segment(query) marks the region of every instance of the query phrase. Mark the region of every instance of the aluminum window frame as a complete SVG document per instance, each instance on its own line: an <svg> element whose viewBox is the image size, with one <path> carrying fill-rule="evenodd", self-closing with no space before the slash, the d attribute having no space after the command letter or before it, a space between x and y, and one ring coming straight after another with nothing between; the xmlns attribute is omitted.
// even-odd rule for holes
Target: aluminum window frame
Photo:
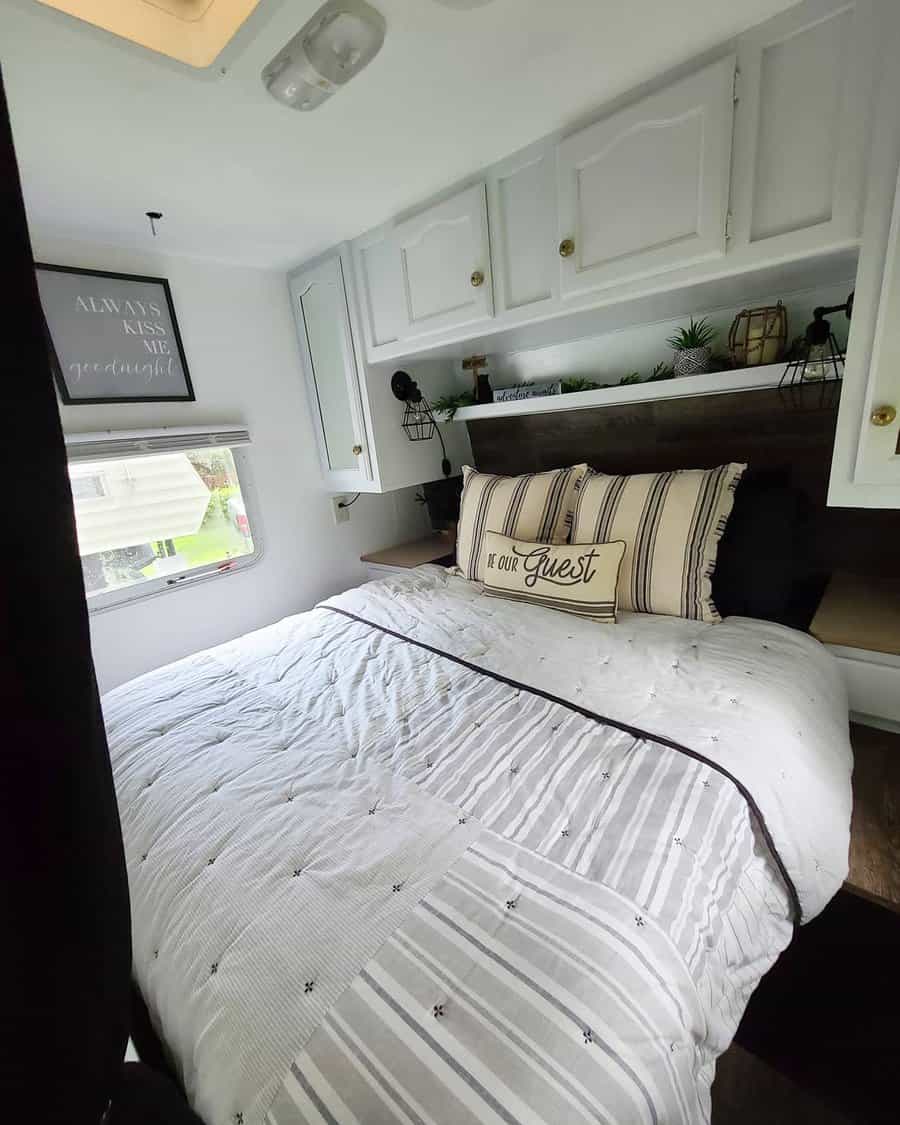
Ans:
<svg viewBox="0 0 900 1125"><path fill-rule="evenodd" d="M233 447L224 442L216 448L228 448L233 458L240 488L250 526L254 550L250 554L208 565L149 579L131 586L84 595L90 615L100 614L132 603L178 591L192 588L197 584L238 574L258 564L264 555L264 536L261 511L253 475L251 460L251 447L247 445ZM202 441L195 447L198 452L211 447ZM132 454L134 460L141 454ZM127 455L120 460L129 460Z"/></svg>

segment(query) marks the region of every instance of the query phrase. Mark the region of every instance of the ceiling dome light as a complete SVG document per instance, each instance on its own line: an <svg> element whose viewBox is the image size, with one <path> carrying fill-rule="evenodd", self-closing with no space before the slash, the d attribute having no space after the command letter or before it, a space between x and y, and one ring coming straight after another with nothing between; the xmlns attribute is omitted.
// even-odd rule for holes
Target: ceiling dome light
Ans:
<svg viewBox="0 0 900 1125"><path fill-rule="evenodd" d="M306 111L316 108L364 68L377 54L384 41L386 26L383 16L364 0L328 0L270 62L262 71L262 81L274 99L292 108Z"/></svg>

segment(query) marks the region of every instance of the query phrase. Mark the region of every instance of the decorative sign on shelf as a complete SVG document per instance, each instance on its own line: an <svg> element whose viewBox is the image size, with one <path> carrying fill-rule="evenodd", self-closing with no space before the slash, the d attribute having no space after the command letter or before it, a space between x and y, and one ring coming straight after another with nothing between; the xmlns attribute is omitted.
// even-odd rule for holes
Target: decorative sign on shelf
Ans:
<svg viewBox="0 0 900 1125"><path fill-rule="evenodd" d="M38 263L35 272L49 338L54 372L63 403L84 404L160 401L191 401L195 399L168 285L166 279L93 271Z"/></svg>
<svg viewBox="0 0 900 1125"><path fill-rule="evenodd" d="M494 390L494 402L502 402L522 400L561 394L561 380L546 383L526 383L506 388Z"/></svg>

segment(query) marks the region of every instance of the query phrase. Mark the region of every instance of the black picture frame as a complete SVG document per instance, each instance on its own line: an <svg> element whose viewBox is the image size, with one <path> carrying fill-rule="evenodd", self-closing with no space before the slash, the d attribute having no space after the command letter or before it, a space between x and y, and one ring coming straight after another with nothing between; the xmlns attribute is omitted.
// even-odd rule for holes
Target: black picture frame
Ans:
<svg viewBox="0 0 900 1125"><path fill-rule="evenodd" d="M53 377L62 403L66 405L90 405L132 403L194 402L196 399L172 298L170 286L166 278L135 274L131 274L36 262L35 267L36 274L47 272L106 279L121 282L133 282L159 287L172 329L172 339L175 345L183 379L183 393L167 395L124 395L73 396L70 391L56 345L44 309L44 326Z"/></svg>

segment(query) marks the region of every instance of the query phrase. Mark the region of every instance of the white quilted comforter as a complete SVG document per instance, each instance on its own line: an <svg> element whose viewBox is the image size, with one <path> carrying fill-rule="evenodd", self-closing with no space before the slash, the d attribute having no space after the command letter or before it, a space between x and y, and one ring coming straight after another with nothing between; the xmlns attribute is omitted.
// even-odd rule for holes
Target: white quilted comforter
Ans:
<svg viewBox="0 0 900 1125"><path fill-rule="evenodd" d="M107 694L104 704L128 861L137 981L195 1108L210 1125L328 1123L605 1122L612 1124L707 1122L715 1058L730 1042L749 995L790 938L793 917L817 915L846 876L851 800L846 698L836 668L817 641L775 625L736 617L715 625L624 613L616 627L481 596L476 586L430 567L347 592L312 611L159 670Z"/></svg>

